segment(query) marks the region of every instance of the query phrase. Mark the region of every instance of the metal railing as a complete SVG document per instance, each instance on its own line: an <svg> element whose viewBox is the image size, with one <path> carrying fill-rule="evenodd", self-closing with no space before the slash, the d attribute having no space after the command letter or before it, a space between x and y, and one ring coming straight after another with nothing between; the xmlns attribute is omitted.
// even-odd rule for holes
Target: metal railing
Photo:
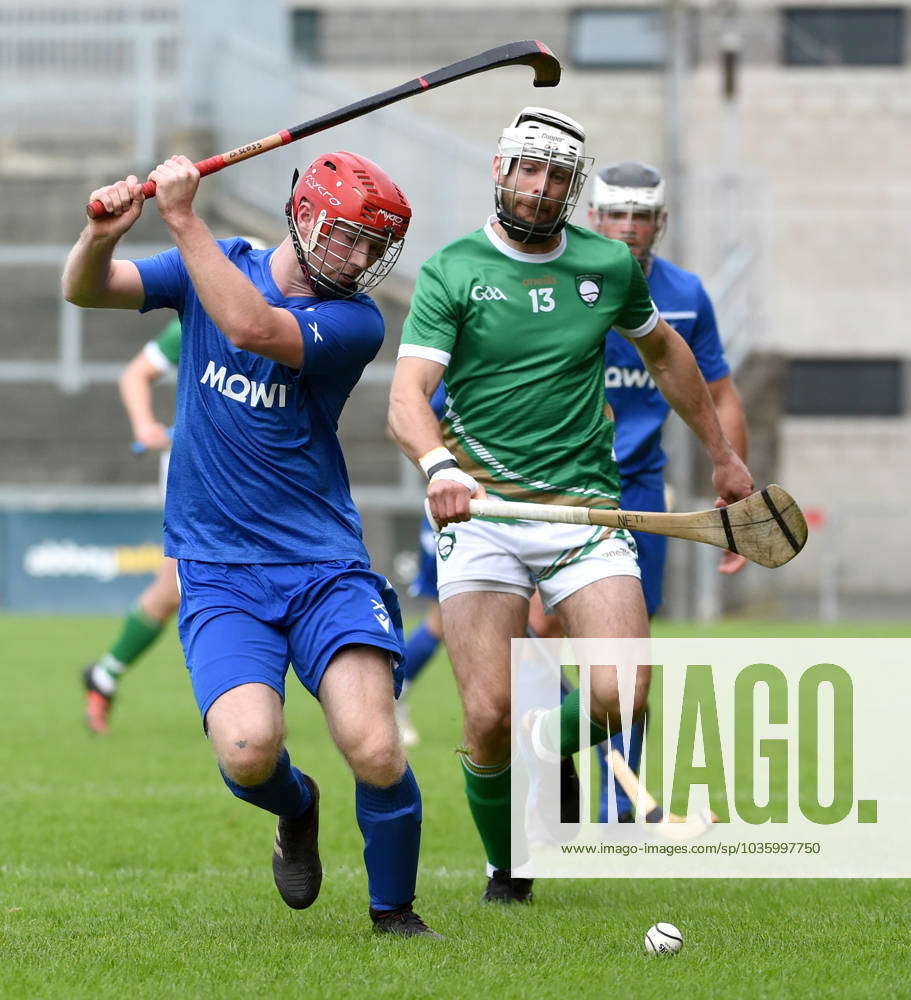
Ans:
<svg viewBox="0 0 911 1000"><path fill-rule="evenodd" d="M52 152L55 160L84 156L94 142L101 141L108 157L114 149L139 166L154 163L161 131L173 125L179 115L182 84L179 63L181 28L179 9L161 4L147 7L135 4L116 9L44 7L38 5L0 6L0 131L6 138L8 157L26 151L30 164Z"/></svg>

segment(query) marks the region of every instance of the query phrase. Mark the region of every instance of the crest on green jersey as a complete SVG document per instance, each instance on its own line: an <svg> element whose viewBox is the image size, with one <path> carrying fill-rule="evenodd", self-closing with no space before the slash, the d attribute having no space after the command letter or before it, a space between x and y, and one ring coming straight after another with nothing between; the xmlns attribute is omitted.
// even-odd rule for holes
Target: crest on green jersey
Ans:
<svg viewBox="0 0 911 1000"><path fill-rule="evenodd" d="M576 275L575 280L577 291L582 301L590 308L594 307L601 295L602 290L603 276L599 274L582 274Z"/></svg>
<svg viewBox="0 0 911 1000"><path fill-rule="evenodd" d="M443 532L438 535L437 542L437 549L440 556L443 561L447 560L451 554L456 540L454 534L450 532Z"/></svg>

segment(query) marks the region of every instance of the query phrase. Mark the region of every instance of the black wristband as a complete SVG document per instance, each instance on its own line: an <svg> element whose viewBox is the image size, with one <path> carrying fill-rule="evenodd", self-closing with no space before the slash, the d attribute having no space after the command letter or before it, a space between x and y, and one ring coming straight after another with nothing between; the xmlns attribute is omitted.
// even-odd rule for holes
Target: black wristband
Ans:
<svg viewBox="0 0 911 1000"><path fill-rule="evenodd" d="M450 468L458 468L458 463L455 459L449 458L439 462L429 468L426 473L428 481L438 472Z"/></svg>

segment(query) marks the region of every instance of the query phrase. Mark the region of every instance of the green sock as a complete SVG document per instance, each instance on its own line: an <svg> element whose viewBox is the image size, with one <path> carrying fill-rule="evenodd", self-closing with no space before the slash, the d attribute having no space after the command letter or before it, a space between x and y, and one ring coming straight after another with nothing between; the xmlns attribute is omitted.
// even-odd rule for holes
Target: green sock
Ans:
<svg viewBox="0 0 911 1000"><path fill-rule="evenodd" d="M575 754L579 749L579 722L581 710L580 692L577 688L565 697L559 709L551 712L542 720L542 735L545 746L551 749L559 746L559 755L564 758ZM590 745L597 745L610 737L608 731L593 720L590 720Z"/></svg>
<svg viewBox="0 0 911 1000"><path fill-rule="evenodd" d="M498 869L510 869L510 858L511 798L510 794L511 770L509 763L490 766L478 765L463 752L460 756L464 774L466 794L472 816L484 846L489 863Z"/></svg>
<svg viewBox="0 0 911 1000"><path fill-rule="evenodd" d="M100 664L107 672L116 677L120 675L154 643L164 627L164 623L153 619L144 614L138 607L134 607L124 619L120 633Z"/></svg>

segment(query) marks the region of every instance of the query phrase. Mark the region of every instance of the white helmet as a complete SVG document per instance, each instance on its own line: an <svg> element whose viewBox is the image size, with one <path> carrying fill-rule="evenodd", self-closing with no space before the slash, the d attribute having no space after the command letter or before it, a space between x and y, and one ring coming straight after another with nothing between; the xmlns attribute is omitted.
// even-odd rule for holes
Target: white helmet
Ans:
<svg viewBox="0 0 911 1000"><path fill-rule="evenodd" d="M541 243L562 230L576 204L593 159L584 155L585 130L582 125L565 114L545 108L527 107L503 131L498 143L499 171L495 184L496 215L511 239L524 243ZM553 201L540 193L534 217L531 221L519 219L505 207L503 193L515 198L518 175L516 171L511 184L504 182L514 163L523 159L534 160L560 166L572 172L565 200L559 201L559 209L553 218L538 222L542 202Z"/></svg>
<svg viewBox="0 0 911 1000"><path fill-rule="evenodd" d="M650 210L657 225L650 249L660 238L663 233L667 218L666 203L666 186L659 169L636 160L610 164L601 169L594 178L591 199L591 207L595 212L623 210L634 211Z"/></svg>

